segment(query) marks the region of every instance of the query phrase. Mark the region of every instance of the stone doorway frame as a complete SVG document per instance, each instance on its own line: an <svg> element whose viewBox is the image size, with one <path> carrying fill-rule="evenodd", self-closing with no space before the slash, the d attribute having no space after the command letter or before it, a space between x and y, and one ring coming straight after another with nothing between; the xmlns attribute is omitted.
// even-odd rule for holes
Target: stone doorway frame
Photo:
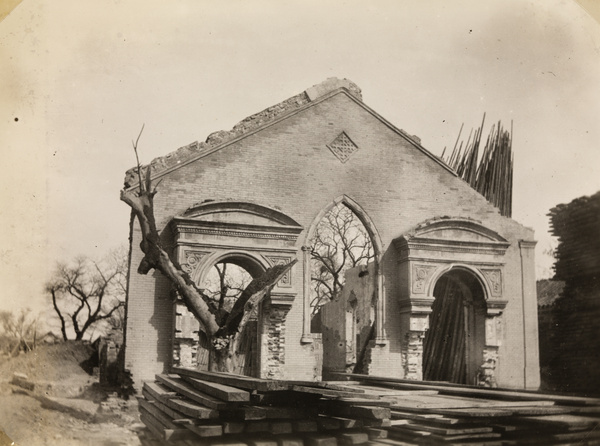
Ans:
<svg viewBox="0 0 600 446"><path fill-rule="evenodd" d="M288 263L297 256L296 240L304 228L295 221L278 210L247 202L217 202L211 201L194 206L180 216L174 217L170 223L175 243L174 258L196 283L201 283L210 269L217 263L224 260L234 259L253 276L259 272L277 264ZM259 318L258 339L259 354L257 371L260 378L279 378L284 375L285 357L285 319L298 293L298 286L302 286L302 279L293 268L274 286L269 297L262 302Z"/></svg>
<svg viewBox="0 0 600 446"><path fill-rule="evenodd" d="M403 328L401 332L404 374L405 379L423 380L423 341L429 326L429 318L435 298L433 292L438 279L448 272L457 268L467 270L477 278L482 286L486 305L485 334L485 343L478 381L479 386L495 386L495 372L498 362L498 351L503 337L501 316L508 301L504 297L503 285L504 273L504 256L510 244L496 232L471 219L445 217L429 220L417 226L412 232L393 241L398 253L398 265L401 321Z"/></svg>

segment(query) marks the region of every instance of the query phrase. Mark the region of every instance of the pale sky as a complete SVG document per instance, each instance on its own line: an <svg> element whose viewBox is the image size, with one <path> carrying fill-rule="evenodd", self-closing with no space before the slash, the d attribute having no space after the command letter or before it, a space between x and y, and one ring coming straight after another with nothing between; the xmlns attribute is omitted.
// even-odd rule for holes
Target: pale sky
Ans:
<svg viewBox="0 0 600 446"><path fill-rule="evenodd" d="M161 1L25 0L0 23L0 150L3 170L0 176L0 308L39 307L45 298L42 288L57 260L68 260L80 254L99 256L127 241L129 208L118 199L125 171L135 163L131 143L145 122L140 148L143 163L197 140L202 141L213 131L229 129L239 121L332 76L350 79L362 88L364 102L400 128L421 138L423 146L438 156L445 146L453 146L462 122L467 131L479 125L484 112L488 113L484 136L493 122L514 123L515 168L513 218L536 231L540 276L548 275L549 263L541 252L550 246L547 214L551 206L600 191L600 26L572 0L358 1Z"/></svg>

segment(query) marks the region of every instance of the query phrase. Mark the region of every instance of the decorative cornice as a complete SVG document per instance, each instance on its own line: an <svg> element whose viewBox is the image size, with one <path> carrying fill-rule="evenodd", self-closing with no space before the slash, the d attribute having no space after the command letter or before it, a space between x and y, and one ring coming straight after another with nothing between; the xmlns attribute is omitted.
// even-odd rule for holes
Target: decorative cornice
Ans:
<svg viewBox="0 0 600 446"><path fill-rule="evenodd" d="M505 308L508 303L508 300L491 298L486 300L487 316L497 316L503 313Z"/></svg>
<svg viewBox="0 0 600 446"><path fill-rule="evenodd" d="M504 255L507 249L511 245L507 242L482 242L455 240L448 240L428 238L414 237L408 240L404 238L394 240L394 244L396 248L401 255L405 255L410 250L416 250L442 252L467 253L480 254Z"/></svg>
<svg viewBox="0 0 600 446"><path fill-rule="evenodd" d="M189 233L209 235L226 236L232 237L255 238L263 239L286 240L294 241L297 240L297 235L284 234L268 233L255 232L239 231L218 229L200 228L178 228L178 233Z"/></svg>
<svg viewBox="0 0 600 446"><path fill-rule="evenodd" d="M198 234L262 239L288 240L293 241L297 240L298 236L302 231L302 227L298 226L272 225L274 226L258 225L212 221L204 221L180 217L174 217L171 222L172 227L175 234L189 233Z"/></svg>
<svg viewBox="0 0 600 446"><path fill-rule="evenodd" d="M537 245L537 241L525 240L519 240L519 247L522 249L534 249L536 246Z"/></svg>
<svg viewBox="0 0 600 446"><path fill-rule="evenodd" d="M420 297L407 299L403 299L399 302L400 306L400 314L409 313L412 315L429 315L432 311L432 305L435 299L434 297Z"/></svg>
<svg viewBox="0 0 600 446"><path fill-rule="evenodd" d="M452 264L457 263L457 259L453 258L437 258L433 257L413 256L409 256L398 259L397 263L402 264L414 262L419 262L435 264ZM480 267L499 267L503 266L507 262L503 261L488 261L488 262L476 260L477 261L472 261L461 259L459 263Z"/></svg>
<svg viewBox="0 0 600 446"><path fill-rule="evenodd" d="M273 292L273 290L270 294L270 301L272 306L281 307L288 310L290 309L296 297L296 293Z"/></svg>

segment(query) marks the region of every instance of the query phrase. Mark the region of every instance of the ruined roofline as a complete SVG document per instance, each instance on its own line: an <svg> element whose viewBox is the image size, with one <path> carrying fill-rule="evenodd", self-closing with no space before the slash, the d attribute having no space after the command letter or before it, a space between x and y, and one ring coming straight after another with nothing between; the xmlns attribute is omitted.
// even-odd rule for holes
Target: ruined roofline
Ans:
<svg viewBox="0 0 600 446"><path fill-rule="evenodd" d="M451 169L436 156L420 145L420 138L408 134L403 130L399 129L362 102L362 94L359 86L347 79L329 78L323 82L309 88L303 92L242 120L229 131L223 130L211 133L203 143L197 141L182 147L166 155L153 159L149 164L141 166L142 172L150 166L152 179L155 179L213 152L225 146L260 130L341 92L345 92L351 98L388 127L406 139L425 154L455 176L455 172ZM139 179L136 166L126 171L124 185L125 189L137 186Z"/></svg>

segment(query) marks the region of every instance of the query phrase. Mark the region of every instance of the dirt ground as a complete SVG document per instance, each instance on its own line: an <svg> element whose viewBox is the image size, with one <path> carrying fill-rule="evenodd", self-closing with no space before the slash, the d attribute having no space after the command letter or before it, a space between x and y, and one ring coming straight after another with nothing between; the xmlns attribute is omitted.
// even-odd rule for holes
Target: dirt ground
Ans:
<svg viewBox="0 0 600 446"><path fill-rule="evenodd" d="M10 358L0 356L0 446L11 445L7 437L18 446L51 446L55 445L76 446L95 446L140 445L139 432L144 429L139 420L135 398L127 402L120 399L108 389L101 388L96 378L85 371L80 364L86 362L94 352L90 347L81 343L69 342L48 346L42 346L34 351ZM15 372L27 375L28 380L36 385L32 392L10 383Z"/></svg>

